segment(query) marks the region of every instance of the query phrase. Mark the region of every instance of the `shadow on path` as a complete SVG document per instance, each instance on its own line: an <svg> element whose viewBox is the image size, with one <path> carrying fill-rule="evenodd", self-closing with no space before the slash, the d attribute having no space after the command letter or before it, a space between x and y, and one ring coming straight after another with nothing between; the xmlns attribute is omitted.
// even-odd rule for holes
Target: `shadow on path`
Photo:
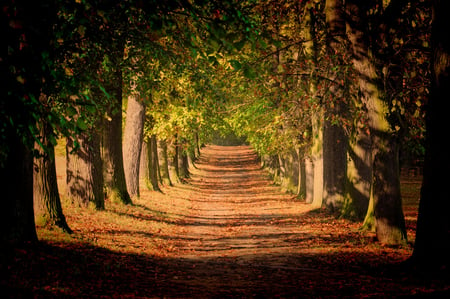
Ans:
<svg viewBox="0 0 450 299"><path fill-rule="evenodd" d="M278 187L273 185L258 163L256 154L248 146L206 146L187 184L182 184L166 189L164 194L142 191L142 198L130 207L109 206L106 212L96 213L65 208L68 218L78 235L69 240L44 240L36 247L2 250L0 293L7 298L46 298L50 297L79 298L222 298L353 298L370 297L375 298L411 296L442 297L449 295L449 276L431 276L426 273L415 273L397 265L411 255L411 249L383 247L372 242L373 235L360 232L358 224L334 218L323 211L311 211L309 206L280 191Z"/></svg>

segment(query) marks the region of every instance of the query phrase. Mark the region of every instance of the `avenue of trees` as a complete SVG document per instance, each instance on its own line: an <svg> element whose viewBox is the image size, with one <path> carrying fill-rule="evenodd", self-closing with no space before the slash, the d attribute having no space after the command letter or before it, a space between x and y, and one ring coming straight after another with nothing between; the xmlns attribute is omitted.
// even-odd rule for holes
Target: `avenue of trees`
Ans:
<svg viewBox="0 0 450 299"><path fill-rule="evenodd" d="M3 215L0 227L2 246L37 241L35 221L71 232L62 212L56 177L54 148L60 139L66 143L67 194L63 194L75 205L102 210L107 199L131 205L141 187L158 191L160 186L184 182L203 145L218 136L235 135L246 140L258 152L262 163L281 186L317 208L325 208L339 216L362 222L365 229L376 231L377 240L384 244L401 245L407 242L400 190L400 170L424 159L423 181L413 262L448 267L450 244L449 196L445 187L450 162L444 143L447 136L445 114L449 105L450 23L448 1L404 0L352 0L162 1L56 0L28 2L7 0L2 9L2 31L9 47L1 53L4 93L0 102L0 175ZM138 186L143 175L147 186Z"/></svg>

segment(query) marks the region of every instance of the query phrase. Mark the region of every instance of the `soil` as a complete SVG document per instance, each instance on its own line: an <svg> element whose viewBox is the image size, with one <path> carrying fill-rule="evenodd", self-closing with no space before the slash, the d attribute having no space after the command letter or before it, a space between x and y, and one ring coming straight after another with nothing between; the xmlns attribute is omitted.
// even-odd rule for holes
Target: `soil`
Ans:
<svg viewBox="0 0 450 299"><path fill-rule="evenodd" d="M122 206L108 201L106 212L79 209L64 200L63 204L68 223L76 233L70 237L56 230L43 227L37 228L41 244L8 251L3 255L2 268L9 276L0 283L7 297L56 297L185 298L340 298L432 296L438 297L450 294L449 276L413 271L403 263L411 256L417 207L409 196L409 205L404 209L407 215L409 247L389 247L375 242L373 233L361 231L359 223L337 218L323 210L312 210L310 206L291 194L283 193L261 168L254 150L247 146L218 146L210 145L202 149L201 157L191 169L191 176L185 183L162 187L162 193L143 190L140 199L134 199L134 206ZM410 192L414 180L408 180L406 192Z"/></svg>

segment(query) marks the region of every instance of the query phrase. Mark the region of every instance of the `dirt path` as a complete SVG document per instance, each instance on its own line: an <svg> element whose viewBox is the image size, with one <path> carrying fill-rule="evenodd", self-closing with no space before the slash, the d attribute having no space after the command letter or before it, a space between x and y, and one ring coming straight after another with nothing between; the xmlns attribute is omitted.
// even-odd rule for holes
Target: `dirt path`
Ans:
<svg viewBox="0 0 450 299"><path fill-rule="evenodd" d="M193 175L189 182L197 193L197 197L192 199L192 219L189 228L185 233L187 237L199 241L179 244L180 249L184 249L187 257L201 257L228 256L241 257L246 255L287 251L291 244L285 241L306 231L299 229L297 215L308 211L309 207L292 199L292 195L283 194L279 188L273 185L265 172L261 169L254 152L248 146L232 146L228 147L214 146L209 146L202 151L201 159L196 163L197 169L193 171Z"/></svg>
<svg viewBox="0 0 450 299"><path fill-rule="evenodd" d="M395 297L419 294L447 295L450 290L449 280L436 279L428 275L418 276L402 269L391 267L411 256L411 247L399 248L385 247L373 241L373 234L359 231L359 224L336 218L322 211L311 211L310 206L284 193L271 182L264 170L260 168L255 153L247 146L228 147L208 146L204 148L188 183L162 187L162 192L154 192L141 188L141 198L133 200L133 206L106 201L106 211L96 211L75 206L67 200L63 201L63 209L69 224L75 233L69 236L58 231L44 227L37 227L40 243L37 247L18 249L0 256L0 270L8 269L7 281L0 280L0 293L8 298L259 298L328 298ZM63 191L64 178L63 158L59 164L58 177ZM409 187L411 194L418 193ZM414 212L406 214L413 218Z"/></svg>
<svg viewBox="0 0 450 299"><path fill-rule="evenodd" d="M384 297L387 289L390 297L420 292L415 283L397 272L391 272L385 266L406 259L410 254L410 248L384 248L372 242L373 235L359 232L359 224L337 219L321 211L311 211L310 206L283 192L271 182L265 171L261 169L254 151L246 146L209 146L204 149L189 182L191 206L189 216L185 218L179 232L182 238L178 238L174 245L176 249L170 255L177 261L169 264L165 271L174 275L169 279L181 297L195 297L214 298L231 297L246 298L250 297L263 298L285 297L298 298Z"/></svg>

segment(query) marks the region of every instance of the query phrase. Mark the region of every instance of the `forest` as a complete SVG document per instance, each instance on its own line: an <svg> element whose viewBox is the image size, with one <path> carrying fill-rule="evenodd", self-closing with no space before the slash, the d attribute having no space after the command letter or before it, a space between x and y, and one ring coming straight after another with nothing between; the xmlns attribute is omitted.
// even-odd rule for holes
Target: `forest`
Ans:
<svg viewBox="0 0 450 299"><path fill-rule="evenodd" d="M345 258L338 254L334 270L316 250L283 256L280 248L295 246L307 226L312 232L303 240L336 244L351 243L362 251L407 250L407 258L393 258L378 268L384 280L389 265L401 265L397 276L436 272L439 279L430 285L449 294L450 200L446 187L449 177L450 160L446 146L449 127L445 117L450 105L450 17L450 2L443 0L245 0L181 0L177 1L137 0L50 0L38 1L6 0L2 6L2 32L8 48L1 55L3 96L0 101L0 177L3 218L0 225L1 271L12 276L0 285L15 297L26 289L34 296L67 295L67 288L42 290L27 284L10 286L18 278L20 259L36 273L59 269L55 259L75 261L107 256L102 262L132 277L127 263L141 264L136 297L278 297L302 297L280 286L258 293L257 286L267 286L269 269L277 280L293 284L311 270L311 280L322 280L321 268L337 281L346 275ZM123 250L107 252L94 232L109 229L98 224L109 214L115 226L126 214L132 220L164 222L150 233L149 228L139 227L139 233L157 247L146 253L141 239L123 238L123 244L137 242L142 248L124 258L124 264L113 264ZM155 275L154 283L178 267L190 275L172 274L176 278L202 277L204 284L195 291L172 279L161 286L146 289L144 277L147 270ZM405 216L403 177L416 177L418 210L411 228ZM235 284L244 276L255 284L232 288L210 278L220 274L214 265L221 267ZM228 261L213 260L208 251L230 250L239 247L246 256L226 251ZM105 275L114 282L113 272L94 268L92 280ZM208 233L228 237L234 232L234 241L208 240ZM202 257L203 273L191 260L190 251ZM332 238L340 226L347 234L344 241ZM242 236L245 229L254 231L253 241ZM265 265L261 248L272 249ZM119 292L102 294L123 296L127 288L121 285ZM238 273L229 269L235 266L247 268ZM64 272L80 263L64 264ZM328 231L323 235L316 235L319 226ZM383 285L374 281L367 282L381 290ZM110 232L108 242L121 237ZM87 291L78 296L101 296ZM414 230L413 240L408 239L408 229ZM36 267L40 256L47 261ZM368 290L356 289L355 297ZM141 222L129 222L130 230ZM257 233L267 225L268 233ZM161 240L159 257L156 240ZM90 271L80 266L79 273Z"/></svg>

